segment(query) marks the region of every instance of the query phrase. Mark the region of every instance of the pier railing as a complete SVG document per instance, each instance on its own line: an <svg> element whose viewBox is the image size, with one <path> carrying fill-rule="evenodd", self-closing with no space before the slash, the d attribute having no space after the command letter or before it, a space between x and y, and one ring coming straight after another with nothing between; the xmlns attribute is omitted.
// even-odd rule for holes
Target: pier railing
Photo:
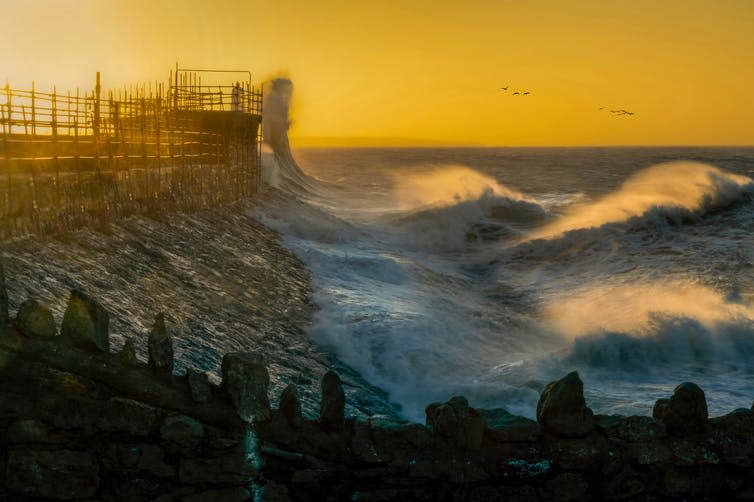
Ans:
<svg viewBox="0 0 754 502"><path fill-rule="evenodd" d="M33 83L30 89L22 90L6 85L0 94L0 238L75 228L92 221L109 221L132 214L160 210L184 210L228 204L251 195L257 190L260 180L260 157L262 92L247 82L215 87L192 85L190 73L176 71L167 85L157 83L102 93L98 75L93 91L60 93L56 90L40 92Z"/></svg>

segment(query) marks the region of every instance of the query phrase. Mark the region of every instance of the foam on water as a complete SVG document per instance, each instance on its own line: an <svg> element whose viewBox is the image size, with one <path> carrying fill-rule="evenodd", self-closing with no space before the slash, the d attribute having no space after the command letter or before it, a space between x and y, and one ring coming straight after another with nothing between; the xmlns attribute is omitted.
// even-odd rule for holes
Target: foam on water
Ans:
<svg viewBox="0 0 754 502"><path fill-rule="evenodd" d="M421 420L425 404L461 392L476 406L501 406L532 417L539 392L548 381L576 368L587 382L588 401L599 412L648 413L654 400L683 380L695 380L707 389L713 414L748 404L754 392L754 375L747 369L754 358L752 293L752 222L752 183L749 177L699 162L660 163L632 172L609 193L580 186L560 187L553 181L549 191L526 192L503 183L500 178L459 163L414 162L402 167L379 161L362 171L335 165L316 165L318 176L331 182L314 181L305 199L290 191L290 199L263 213L266 222L286 233L285 242L312 270L318 312L309 336L388 393L406 417ZM353 152L331 152L330 161L356 161ZM341 238L319 239L322 228ZM298 219L307 231L291 230Z"/></svg>

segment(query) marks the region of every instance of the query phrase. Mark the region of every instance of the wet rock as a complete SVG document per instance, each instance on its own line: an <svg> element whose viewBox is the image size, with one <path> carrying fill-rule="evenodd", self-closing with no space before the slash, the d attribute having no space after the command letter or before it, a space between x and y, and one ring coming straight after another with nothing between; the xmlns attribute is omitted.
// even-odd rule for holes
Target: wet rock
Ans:
<svg viewBox="0 0 754 502"><path fill-rule="evenodd" d="M78 290L72 290L68 302L61 326L61 336L75 346L88 350L96 350L109 353L109 316L106 310L82 292Z"/></svg>
<svg viewBox="0 0 754 502"><path fill-rule="evenodd" d="M302 418L301 405L295 385L289 384L282 392L279 403L279 410L293 428L301 424Z"/></svg>
<svg viewBox="0 0 754 502"><path fill-rule="evenodd" d="M617 419L608 424L600 423L603 429L609 437L614 438L633 443L653 441L667 436L664 424L661 422L651 417L641 416L630 416L628 417L616 417Z"/></svg>
<svg viewBox="0 0 754 502"><path fill-rule="evenodd" d="M47 339L51 339L56 336L57 331L52 313L50 310L35 300L29 299L22 303L19 308L15 323L17 329L30 338Z"/></svg>
<svg viewBox="0 0 754 502"><path fill-rule="evenodd" d="M431 404L426 408L427 417L426 421L428 426L432 427L433 431L439 435L449 439L456 447L466 450L477 450L481 448L485 427L482 417L476 409L469 407L467 400L461 396L455 396L444 404Z"/></svg>
<svg viewBox="0 0 754 502"><path fill-rule="evenodd" d="M269 373L260 354L247 352L225 354L222 361L223 386L236 408L240 418L248 422L269 420L271 411L268 394L269 380Z"/></svg>
<svg viewBox="0 0 754 502"><path fill-rule="evenodd" d="M329 371L323 375L321 382L321 392L320 411L319 418L321 422L328 424L341 424L344 419L345 395L340 377L334 371Z"/></svg>
<svg viewBox="0 0 754 502"><path fill-rule="evenodd" d="M160 429L160 434L163 440L183 448L189 449L198 447L202 442L204 438L204 426L196 420L190 417L183 415L173 416L167 418Z"/></svg>
<svg viewBox="0 0 754 502"><path fill-rule="evenodd" d="M553 434L566 437L582 437L588 435L595 426L592 410L587 407L583 395L583 384L577 372L571 372L562 379L551 383L546 386L541 395L537 407L537 420L544 429Z"/></svg>
<svg viewBox="0 0 754 502"><path fill-rule="evenodd" d="M626 500L637 496L645 492L646 488L646 483L642 477L628 467L626 467L610 479L605 483L604 494L607 499L612 500Z"/></svg>
<svg viewBox="0 0 754 502"><path fill-rule="evenodd" d="M61 442L62 438L57 438L51 435L46 425L38 419L31 418L29 419L19 419L10 424L7 431L7 435L9 443L16 444L52 444Z"/></svg>
<svg viewBox="0 0 754 502"><path fill-rule="evenodd" d="M138 365L138 360L136 355L135 348L133 340L130 338L126 340L126 341L121 349L116 356L116 360L118 364L124 367L134 367Z"/></svg>
<svg viewBox="0 0 754 502"><path fill-rule="evenodd" d="M538 440L541 435L541 429L537 422L520 416L514 415L502 408L496 408L494 409L480 409L478 410L486 426L485 435L493 441L502 442L533 442Z"/></svg>
<svg viewBox="0 0 754 502"><path fill-rule="evenodd" d="M262 489L259 499L260 502L288 502L290 499L288 494L288 490L284 485L276 483L272 480L267 481Z"/></svg>
<svg viewBox="0 0 754 502"><path fill-rule="evenodd" d="M212 398L212 392L208 377L208 375L204 372L200 372L189 368L187 371L187 377L192 398L195 402L204 403L210 402Z"/></svg>
<svg viewBox="0 0 754 502"><path fill-rule="evenodd" d="M8 296L5 279L5 273L3 264L0 261L0 331L7 329L10 325L9 306Z"/></svg>
<svg viewBox="0 0 754 502"><path fill-rule="evenodd" d="M658 400L653 409L653 416L665 424L669 434L679 436L693 435L706 431L708 427L708 410L705 395L701 388L690 382L685 382L676 387L673 394L669 400Z"/></svg>
<svg viewBox="0 0 754 502"><path fill-rule="evenodd" d="M164 314L160 313L156 318L148 338L148 348L149 366L158 374L169 377L172 373L174 365L174 358L172 341L172 337L166 328Z"/></svg>
<svg viewBox="0 0 754 502"><path fill-rule="evenodd" d="M60 499L71 499L92 497L96 492L99 482L98 465L90 453L86 452L65 450L49 451L38 451L24 448L9 450L6 471L7 489L13 494L29 497L38 497Z"/></svg>

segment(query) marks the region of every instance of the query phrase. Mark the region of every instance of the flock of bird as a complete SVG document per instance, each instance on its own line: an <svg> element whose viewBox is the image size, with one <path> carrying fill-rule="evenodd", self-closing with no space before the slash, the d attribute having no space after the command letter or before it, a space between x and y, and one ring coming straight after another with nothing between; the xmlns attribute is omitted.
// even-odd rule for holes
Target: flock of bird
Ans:
<svg viewBox="0 0 754 502"><path fill-rule="evenodd" d="M616 116L631 116L635 114L634 112L623 109L610 109L609 112ZM521 95L526 97L532 93L529 91L515 91L510 94L513 96ZM506 84L506 86L500 88L503 92L507 92L510 86ZM604 106L599 108L600 111L605 110Z"/></svg>
<svg viewBox="0 0 754 502"><path fill-rule="evenodd" d="M531 92L529 91L516 91L511 93L511 95L515 96L518 95L527 96L531 94ZM501 87L502 92L506 92L510 86L504 86L506 87Z"/></svg>
<svg viewBox="0 0 754 502"><path fill-rule="evenodd" d="M624 109L613 109L609 110L610 113L616 115L634 115L634 112L628 111ZM599 110L604 110L604 108L600 106Z"/></svg>

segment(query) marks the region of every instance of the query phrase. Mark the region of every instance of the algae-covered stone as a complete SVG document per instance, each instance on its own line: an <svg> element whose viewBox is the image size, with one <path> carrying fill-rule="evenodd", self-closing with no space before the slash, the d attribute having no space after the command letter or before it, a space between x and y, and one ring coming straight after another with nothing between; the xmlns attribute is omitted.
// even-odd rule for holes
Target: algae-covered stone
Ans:
<svg viewBox="0 0 754 502"><path fill-rule="evenodd" d="M333 424L338 424L342 423L344 419L345 395L340 377L334 371L329 371L323 375L321 383L320 421L324 423Z"/></svg>
<svg viewBox="0 0 754 502"><path fill-rule="evenodd" d="M270 406L268 394L269 382L269 373L260 354L248 352L226 354L223 358L222 364L223 380L223 386L236 408L239 416L242 420L249 422L253 420L264 421L270 419Z"/></svg>
<svg viewBox="0 0 754 502"><path fill-rule="evenodd" d="M168 376L172 374L174 363L174 358L172 342L172 338L166 327L165 323L164 314L160 313L156 318L148 338L148 351L149 365L155 372L164 376Z"/></svg>
<svg viewBox="0 0 754 502"><path fill-rule="evenodd" d="M88 350L98 350L104 352L109 352L109 316L106 310L89 297L79 290L71 290L69 300L61 325L61 336L76 346Z"/></svg>
<svg viewBox="0 0 754 502"><path fill-rule="evenodd" d="M553 434L566 437L582 437L588 435L595 426L592 410L587 407L583 395L583 384L577 372L571 372L562 379L548 384L541 394L537 407L537 420L545 430Z"/></svg>
<svg viewBox="0 0 754 502"><path fill-rule="evenodd" d="M22 303L19 308L15 323L18 330L28 337L42 339L50 339L54 337L57 331L52 313L49 309L42 305L37 301L33 299L29 299Z"/></svg>

